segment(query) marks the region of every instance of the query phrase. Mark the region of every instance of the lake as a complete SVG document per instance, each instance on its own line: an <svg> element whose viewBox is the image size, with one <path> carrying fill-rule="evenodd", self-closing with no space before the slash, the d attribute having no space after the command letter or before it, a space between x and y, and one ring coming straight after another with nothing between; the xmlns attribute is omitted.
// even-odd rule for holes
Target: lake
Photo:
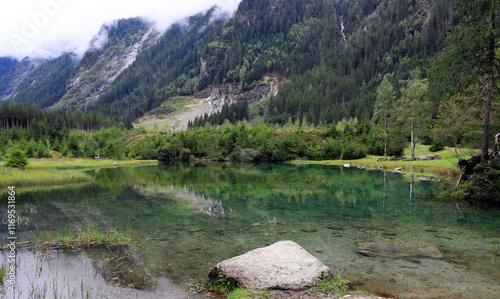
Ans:
<svg viewBox="0 0 500 299"><path fill-rule="evenodd" d="M480 298L499 298L500 290L500 211L468 207L436 200L441 184L429 178L388 172L331 166L297 166L285 164L217 164L201 165L172 164L161 166L92 170L96 182L68 187L34 191L19 190L16 209L27 219L17 233L28 241L42 230L54 236L58 232L77 231L90 226L103 231L108 230L133 231L137 241L136 258L131 258L120 268L141 277L148 277L157 281L155 289L135 290L116 286L126 284L107 271L109 260L125 262L112 254L98 250L70 253L52 253L45 256L25 250L18 252L18 286L24 293L65 294L69 297L81 298L83 293L92 293L96 296L178 298L185 296L185 285L191 280L203 280L217 262L281 240L291 240L299 244L338 274L350 280L360 288L394 294L407 298L469 297ZM362 242L428 242L437 245L444 255L444 259L367 257L356 252L356 245ZM6 213L6 203L2 200L2 216ZM0 234L6 238L6 227L2 227Z"/></svg>

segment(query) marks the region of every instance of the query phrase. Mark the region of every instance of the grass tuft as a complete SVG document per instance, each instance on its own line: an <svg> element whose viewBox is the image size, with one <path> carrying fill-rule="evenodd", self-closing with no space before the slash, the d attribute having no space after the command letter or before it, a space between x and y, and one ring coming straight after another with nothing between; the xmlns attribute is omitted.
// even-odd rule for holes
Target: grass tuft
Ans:
<svg viewBox="0 0 500 299"><path fill-rule="evenodd" d="M337 293L346 294L349 288L349 281L340 277L340 274L329 278L316 280L316 283L309 291L315 294L322 293Z"/></svg>
<svg viewBox="0 0 500 299"><path fill-rule="evenodd" d="M44 251L57 250L75 251L85 249L95 248L97 249L102 248L110 250L117 250L136 247L134 239L134 234L129 231L125 233L118 231L110 231L102 232L90 226L89 225L86 229L79 233L75 233L70 229L63 234L56 232L55 235L47 232L40 232L37 238L36 233L32 233L32 240L30 245L29 242L24 242L21 246L26 245L27 248Z"/></svg>

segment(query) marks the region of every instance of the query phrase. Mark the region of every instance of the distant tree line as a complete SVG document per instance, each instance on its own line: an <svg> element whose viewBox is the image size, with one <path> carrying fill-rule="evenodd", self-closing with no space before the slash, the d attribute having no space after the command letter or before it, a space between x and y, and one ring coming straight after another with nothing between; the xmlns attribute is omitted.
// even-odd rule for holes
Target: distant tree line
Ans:
<svg viewBox="0 0 500 299"><path fill-rule="evenodd" d="M22 149L26 150L29 157L47 157L49 152L52 148L48 144L54 145L59 143L65 139L68 139L72 130L77 130L89 132L93 131L97 131L115 126L125 129L124 125L113 118L107 117L100 113L95 114L91 113L85 114L78 108L75 113L64 115L60 115L56 113L39 109L33 104L25 106L15 102L11 102L0 105L0 154L4 155L8 149L14 145L19 143Z"/></svg>

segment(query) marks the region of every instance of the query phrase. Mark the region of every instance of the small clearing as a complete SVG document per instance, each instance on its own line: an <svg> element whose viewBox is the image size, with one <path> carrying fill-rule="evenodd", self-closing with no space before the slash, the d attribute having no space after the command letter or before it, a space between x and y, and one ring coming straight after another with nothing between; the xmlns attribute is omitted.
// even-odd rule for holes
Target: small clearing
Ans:
<svg viewBox="0 0 500 299"><path fill-rule="evenodd" d="M189 120L193 121L198 116L202 116L206 113L211 114L211 106L205 97L201 99L193 99L186 101L184 105L173 112L166 115L146 115L138 120L134 127L144 128L147 132L162 131L177 131L186 130Z"/></svg>

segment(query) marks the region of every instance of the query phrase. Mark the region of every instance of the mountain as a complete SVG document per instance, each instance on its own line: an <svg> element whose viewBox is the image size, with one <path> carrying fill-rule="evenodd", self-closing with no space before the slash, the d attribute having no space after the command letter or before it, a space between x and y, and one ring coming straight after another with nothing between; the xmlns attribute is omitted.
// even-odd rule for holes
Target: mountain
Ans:
<svg viewBox="0 0 500 299"><path fill-rule="evenodd" d="M81 59L69 53L52 60L25 59L18 62L0 60L0 100L12 100L22 103L31 102L54 111L68 111L78 104L87 111L100 112L130 121L150 113L172 112L172 103L182 97L204 100L212 107L204 112L216 114L209 120L207 115L204 120L220 124L226 118L236 121L240 119L257 118L268 123L282 124L291 121L325 124L351 117L368 120L372 116L376 90L384 74L393 73L392 84L398 88L401 80L408 79L411 70L423 66L423 60L429 58L444 47L446 33L457 21L454 13L456 0L243 0L232 17L221 16L215 7L208 11L188 18L183 22L174 25L162 34L155 32L152 25L138 19L121 20L112 25L104 26ZM258 111L234 114L223 106L242 101L250 105L264 98L269 98L260 104ZM275 89L279 82L279 92Z"/></svg>
<svg viewBox="0 0 500 299"><path fill-rule="evenodd" d="M89 45L89 50L80 58L70 52L54 59L38 59L28 57L13 65L10 69L0 80L0 100L12 100L22 103L34 103L41 108L50 108L54 110L58 110L70 108L76 104L86 105L106 90L116 77L132 63L140 50L156 40L158 34L153 29L152 25L136 18L120 20L111 25L104 25Z"/></svg>
<svg viewBox="0 0 500 299"><path fill-rule="evenodd" d="M11 67L15 65L17 62L17 60L7 57L0 57L0 79L9 71Z"/></svg>

